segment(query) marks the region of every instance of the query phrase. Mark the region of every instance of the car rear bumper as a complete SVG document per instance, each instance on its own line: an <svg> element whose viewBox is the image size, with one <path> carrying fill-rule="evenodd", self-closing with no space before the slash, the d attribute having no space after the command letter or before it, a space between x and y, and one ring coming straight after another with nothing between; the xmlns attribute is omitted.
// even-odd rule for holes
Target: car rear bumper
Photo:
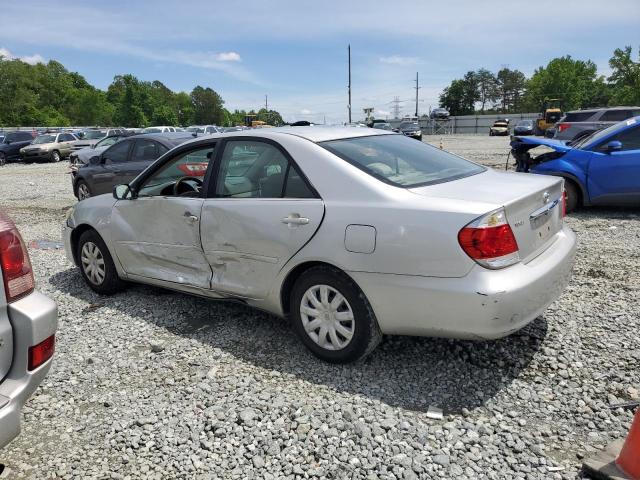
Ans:
<svg viewBox="0 0 640 480"><path fill-rule="evenodd" d="M0 385L0 448L4 447L20 433L20 425L21 411L24 404L44 379L52 364L52 358L33 371L28 371L28 353L29 347L36 345L55 334L57 327L57 307L55 302L37 291L9 305L8 310L14 337L14 349L13 362L9 372Z"/></svg>
<svg viewBox="0 0 640 480"><path fill-rule="evenodd" d="M459 278L444 278L352 272L348 272L361 288L371 304L383 333L392 334L474 339L493 339L508 335L522 328L543 313L548 306L560 296L570 279L575 257L576 241L574 233L565 226L556 236L555 242L541 254L526 264L520 263L501 270L489 270L476 265L467 276Z"/></svg>

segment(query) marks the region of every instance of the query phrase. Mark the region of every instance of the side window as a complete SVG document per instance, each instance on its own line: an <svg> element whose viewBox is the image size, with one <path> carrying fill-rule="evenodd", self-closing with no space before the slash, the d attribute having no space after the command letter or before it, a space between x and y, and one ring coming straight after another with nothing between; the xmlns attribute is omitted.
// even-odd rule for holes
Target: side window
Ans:
<svg viewBox="0 0 640 480"><path fill-rule="evenodd" d="M636 150L640 150L640 126L636 126L618 134L606 140L597 147L597 151L602 152L606 152L608 143L612 141L620 141L622 144L622 151Z"/></svg>
<svg viewBox="0 0 640 480"><path fill-rule="evenodd" d="M285 198L315 198L315 196L298 170L294 165L290 165L289 171L287 177L286 185L284 195Z"/></svg>
<svg viewBox="0 0 640 480"><path fill-rule="evenodd" d="M107 163L122 163L127 161L128 152L131 145L131 141L124 141L115 144L107 149L104 153L103 157Z"/></svg>
<svg viewBox="0 0 640 480"><path fill-rule="evenodd" d="M16 137L13 141L31 141L33 140L33 136L30 133L26 132L20 132Z"/></svg>
<svg viewBox="0 0 640 480"><path fill-rule="evenodd" d="M613 121L615 122L624 120L631 117L632 112L628 110L608 110L604 112L599 121Z"/></svg>
<svg viewBox="0 0 640 480"><path fill-rule="evenodd" d="M134 161L151 161L157 159L159 156L157 149L157 143L151 140L140 139L135 142L131 160Z"/></svg>
<svg viewBox="0 0 640 480"><path fill-rule="evenodd" d="M170 160L152 174L142 185L138 191L138 196L174 196L176 187L178 196L201 196L204 178L210 164L215 157L215 145L211 145L182 153Z"/></svg>
<svg viewBox="0 0 640 480"><path fill-rule="evenodd" d="M221 159L215 194L219 197L250 198L281 198L285 196L291 198L313 198L313 194L293 164L292 166L280 149L269 143L253 140L234 140L227 142Z"/></svg>
<svg viewBox="0 0 640 480"><path fill-rule="evenodd" d="M62 138L63 136L62 141L73 141L76 139L70 134L64 134L63 133Z"/></svg>

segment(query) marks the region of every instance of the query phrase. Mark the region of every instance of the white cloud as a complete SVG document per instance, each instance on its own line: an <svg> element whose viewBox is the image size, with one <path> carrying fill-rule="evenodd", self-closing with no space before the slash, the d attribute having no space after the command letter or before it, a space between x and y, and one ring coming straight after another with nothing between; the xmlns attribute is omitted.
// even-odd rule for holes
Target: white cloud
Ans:
<svg viewBox="0 0 640 480"><path fill-rule="evenodd" d="M377 110L376 113L376 115L383 116L389 116L392 114L388 111L382 110Z"/></svg>
<svg viewBox="0 0 640 480"><path fill-rule="evenodd" d="M382 63L394 65L405 66L415 65L419 63L419 59L415 57L406 57L395 55L385 57L380 57L379 61Z"/></svg>
<svg viewBox="0 0 640 480"><path fill-rule="evenodd" d="M34 65L40 63L46 63L45 59L41 55L37 54L32 55L28 56L21 56L23 57L13 55L8 49L4 48L0 48L0 56L7 60L13 60L17 59L29 64Z"/></svg>
<svg viewBox="0 0 640 480"><path fill-rule="evenodd" d="M312 115L313 113L312 111L306 108L304 108L300 110L300 114L303 115Z"/></svg>
<svg viewBox="0 0 640 480"><path fill-rule="evenodd" d="M223 62L238 62L242 61L240 55L236 52L231 51L229 52L224 52L217 54L214 56L215 60Z"/></svg>

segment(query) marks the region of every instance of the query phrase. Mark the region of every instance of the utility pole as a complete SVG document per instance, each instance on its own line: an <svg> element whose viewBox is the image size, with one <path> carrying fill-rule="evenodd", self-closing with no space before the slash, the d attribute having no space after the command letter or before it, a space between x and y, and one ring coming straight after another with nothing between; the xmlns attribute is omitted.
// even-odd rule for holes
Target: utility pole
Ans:
<svg viewBox="0 0 640 480"><path fill-rule="evenodd" d="M416 88L415 86L416 91L416 95L415 114L416 118L418 118L418 111L419 93L419 89L422 87L419 87L419 81L418 72L416 72Z"/></svg>
<svg viewBox="0 0 640 480"><path fill-rule="evenodd" d="M350 123L352 122L351 111L351 64L350 43L348 46L348 122Z"/></svg>
<svg viewBox="0 0 640 480"><path fill-rule="evenodd" d="M268 96L269 95L265 94L265 109L268 113L269 110L268 107Z"/></svg>

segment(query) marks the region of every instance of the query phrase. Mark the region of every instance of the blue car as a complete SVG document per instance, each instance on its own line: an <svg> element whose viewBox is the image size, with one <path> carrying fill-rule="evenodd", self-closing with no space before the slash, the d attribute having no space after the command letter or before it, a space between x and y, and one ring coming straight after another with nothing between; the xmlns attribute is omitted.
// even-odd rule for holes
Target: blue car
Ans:
<svg viewBox="0 0 640 480"><path fill-rule="evenodd" d="M512 151L517 163L517 171L558 176L565 178L566 204L567 213L580 206L601 205L630 206L640 206L640 115L592 133L574 142L532 137L513 137L511 143ZM535 157L529 152L540 145L553 149Z"/></svg>

